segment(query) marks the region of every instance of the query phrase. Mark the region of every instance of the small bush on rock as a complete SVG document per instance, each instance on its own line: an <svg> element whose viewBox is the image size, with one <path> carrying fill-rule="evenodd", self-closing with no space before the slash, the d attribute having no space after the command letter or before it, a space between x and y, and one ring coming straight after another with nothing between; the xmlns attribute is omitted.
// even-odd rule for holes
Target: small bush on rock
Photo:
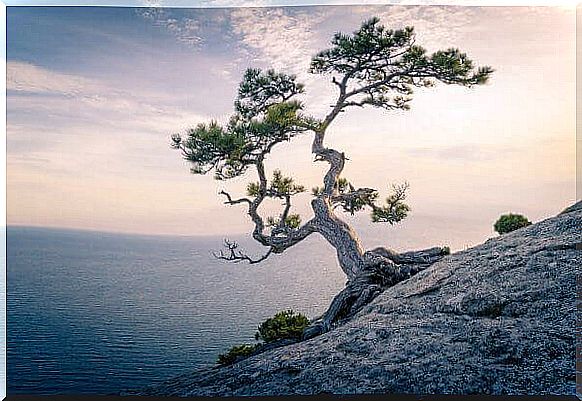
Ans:
<svg viewBox="0 0 582 401"><path fill-rule="evenodd" d="M532 224L525 216L518 214L514 214L510 213L510 214L503 215L495 222L494 226L494 230L500 234L504 234Z"/></svg>
<svg viewBox="0 0 582 401"><path fill-rule="evenodd" d="M258 331L255 335L256 340L262 339L265 343L269 343L283 339L300 339L304 329L309 325L309 319L304 315L300 313L296 313L292 310L280 311L273 317L266 320L258 327Z"/></svg>
<svg viewBox="0 0 582 401"><path fill-rule="evenodd" d="M225 354L219 354L217 362L220 365L231 365L239 360L244 359L249 356L260 347L260 344L253 345L249 344L241 344L243 345L234 346Z"/></svg>
<svg viewBox="0 0 582 401"><path fill-rule="evenodd" d="M227 353L218 355L217 364L224 366L233 364L249 357L256 353L269 349L270 347L265 346L266 343L272 343L278 340L289 339L300 340L304 329L309 325L309 319L304 315L300 313L296 313L292 310L287 310L276 313L273 317L266 320L258 327L258 331L255 335L256 340L263 340L265 343L249 344L244 344L233 346ZM278 344L272 344L271 348L279 346Z"/></svg>

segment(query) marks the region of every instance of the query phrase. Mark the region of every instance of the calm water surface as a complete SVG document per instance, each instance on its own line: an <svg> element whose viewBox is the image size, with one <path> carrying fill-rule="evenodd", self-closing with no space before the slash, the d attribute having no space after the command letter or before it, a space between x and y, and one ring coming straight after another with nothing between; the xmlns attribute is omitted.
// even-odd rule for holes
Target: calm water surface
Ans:
<svg viewBox="0 0 582 401"><path fill-rule="evenodd" d="M208 251L221 247L221 238L135 236L88 232L15 227L9 227L7 233L7 367L8 394L61 394L84 393L109 394L130 388L139 388L189 371L198 367L213 365L218 354L235 344L252 341L257 324L280 310L291 308L313 317L323 312L333 297L343 286L345 278L335 263L334 253L319 237L314 237L282 256L277 255L260 265L231 264L212 259Z"/></svg>

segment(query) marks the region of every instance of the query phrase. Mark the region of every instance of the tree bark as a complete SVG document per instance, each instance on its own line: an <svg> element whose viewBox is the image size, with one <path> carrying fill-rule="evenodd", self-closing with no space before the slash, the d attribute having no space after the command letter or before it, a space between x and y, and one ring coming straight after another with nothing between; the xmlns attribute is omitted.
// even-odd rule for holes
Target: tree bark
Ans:
<svg viewBox="0 0 582 401"><path fill-rule="evenodd" d="M329 198L323 197L317 197L312 202L312 207L314 211L314 215L313 224L315 231L322 235L336 251L339 264L349 280L355 279L365 268L364 250L356 233L349 225L340 219L333 213Z"/></svg>
<svg viewBox="0 0 582 401"><path fill-rule="evenodd" d="M312 150L317 159L327 161L330 166L324 178L324 189L312 202L314 217L311 221L312 229L322 235L336 251L339 264L348 279L346 286L332 301L330 307L320 318L315 320L303 333L303 339L308 339L328 331L336 324L352 316L369 303L385 289L407 279L442 258L446 253L444 249L436 247L420 251L407 252L400 254L385 248L378 248L365 252L360 240L354 230L346 223L336 216L333 210L332 198L337 195L337 183L345 164L345 156L336 150L324 147L323 142L326 127L338 112L335 108L321 130L315 132Z"/></svg>
<svg viewBox="0 0 582 401"><path fill-rule="evenodd" d="M353 277L348 280L345 287L332 301L327 311L319 318L313 321L304 331L302 339L305 340L324 333L332 329L334 325L340 324L354 315L386 289L413 276L441 259L448 253L444 248L436 247L424 250L409 252L400 254L381 247L364 253L363 268Z"/></svg>

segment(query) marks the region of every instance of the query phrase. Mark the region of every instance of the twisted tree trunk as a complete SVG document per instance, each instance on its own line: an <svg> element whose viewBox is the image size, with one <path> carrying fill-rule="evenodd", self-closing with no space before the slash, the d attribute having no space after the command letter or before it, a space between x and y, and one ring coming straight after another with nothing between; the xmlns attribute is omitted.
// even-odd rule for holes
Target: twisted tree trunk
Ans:
<svg viewBox="0 0 582 401"><path fill-rule="evenodd" d="M310 221L312 229L322 235L337 252L338 262L348 279L346 286L333 300L327 311L304 331L302 339L307 339L328 331L336 324L352 316L364 306L368 304L385 289L412 276L442 258L446 253L444 249L438 247L400 254L385 248L377 248L366 252L363 247L355 231L346 223L336 216L333 210L332 197L337 194L337 183L344 166L345 158L343 153L322 146L326 126L322 130L316 131L312 149L318 160L323 160L329 163L330 167L324 178L324 187L321 193L311 202L315 217Z"/></svg>
<svg viewBox="0 0 582 401"><path fill-rule="evenodd" d="M351 317L386 289L418 273L444 257L447 253L443 248L435 247L429 249L398 254L385 248L378 248L364 253L362 263L363 268L353 277L349 279L345 287L332 301L327 311L319 318L312 322L310 326L303 332L303 339L308 339L328 331L335 325ZM342 251L338 250L338 255Z"/></svg>

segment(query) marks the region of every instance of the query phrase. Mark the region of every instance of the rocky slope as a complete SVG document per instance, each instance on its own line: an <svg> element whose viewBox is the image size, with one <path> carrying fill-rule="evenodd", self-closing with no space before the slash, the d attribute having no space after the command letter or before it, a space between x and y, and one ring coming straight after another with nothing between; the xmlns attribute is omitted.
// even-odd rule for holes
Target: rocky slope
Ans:
<svg viewBox="0 0 582 401"><path fill-rule="evenodd" d="M348 323L314 339L265 352L228 367L199 370L138 392L142 394L189 396L204 395L274 395L328 393L355 394L359 393L522 394L575 394L575 361L576 283L577 268L582 260L581 243L582 207L579 203L560 215L488 241L481 245L449 256L417 275L387 290L361 311Z"/></svg>

